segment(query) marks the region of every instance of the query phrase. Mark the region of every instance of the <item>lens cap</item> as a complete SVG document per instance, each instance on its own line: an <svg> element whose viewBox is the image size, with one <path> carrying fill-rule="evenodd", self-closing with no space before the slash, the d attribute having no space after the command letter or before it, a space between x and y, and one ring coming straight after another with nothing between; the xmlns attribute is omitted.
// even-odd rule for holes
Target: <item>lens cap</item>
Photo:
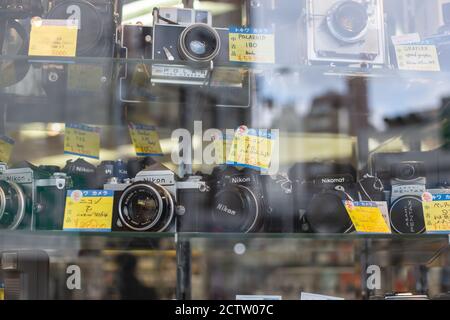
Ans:
<svg viewBox="0 0 450 320"><path fill-rule="evenodd" d="M423 214L423 208L421 200L419 197L411 196L404 196L394 201L390 209L390 216L391 224L394 230L399 233L404 234L417 234L425 232L425 224Z"/></svg>
<svg viewBox="0 0 450 320"><path fill-rule="evenodd" d="M236 185L226 187L217 193L213 201L212 216L215 229L227 232L249 232L256 231L259 225L260 216L259 207L256 199L251 190L243 186Z"/></svg>
<svg viewBox="0 0 450 320"><path fill-rule="evenodd" d="M352 222L344 206L342 201L347 199L346 195L342 192L338 191L329 190L320 193L314 196L309 205L306 212L306 219L311 228L311 230L317 233L328 233L332 234L337 233L345 233L350 231L353 226Z"/></svg>

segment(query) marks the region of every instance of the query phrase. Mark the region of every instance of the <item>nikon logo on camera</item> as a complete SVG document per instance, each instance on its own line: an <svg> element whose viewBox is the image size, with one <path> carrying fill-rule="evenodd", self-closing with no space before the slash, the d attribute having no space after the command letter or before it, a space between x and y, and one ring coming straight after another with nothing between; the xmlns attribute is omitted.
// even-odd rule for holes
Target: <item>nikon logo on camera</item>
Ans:
<svg viewBox="0 0 450 320"><path fill-rule="evenodd" d="M143 179L145 180L143 181L148 181L156 184L160 184L164 185L167 184L167 180L165 178L157 177L147 177Z"/></svg>
<svg viewBox="0 0 450 320"><path fill-rule="evenodd" d="M242 177L238 176L236 177L232 177L231 179L231 183L236 184L244 183L248 183L251 182L251 178L249 177Z"/></svg>
<svg viewBox="0 0 450 320"><path fill-rule="evenodd" d="M229 209L226 205L222 204L219 203L216 208L220 211L234 216L238 213L235 210Z"/></svg>
<svg viewBox="0 0 450 320"><path fill-rule="evenodd" d="M322 178L321 181L323 184L329 184L344 183L345 181L345 177L340 177L342 178Z"/></svg>

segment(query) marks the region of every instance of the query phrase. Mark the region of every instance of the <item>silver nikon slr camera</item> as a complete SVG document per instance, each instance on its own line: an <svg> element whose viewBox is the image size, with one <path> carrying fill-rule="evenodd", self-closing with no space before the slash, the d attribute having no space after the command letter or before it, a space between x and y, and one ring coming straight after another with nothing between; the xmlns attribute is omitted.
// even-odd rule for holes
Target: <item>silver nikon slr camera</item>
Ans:
<svg viewBox="0 0 450 320"><path fill-rule="evenodd" d="M175 225L176 197L176 189L175 176L172 171L160 164L155 164L139 172L134 179L119 183L114 178L104 185L104 189L114 191L114 202L112 231L161 232L174 230Z"/></svg>
<svg viewBox="0 0 450 320"><path fill-rule="evenodd" d="M47 166L36 167L30 164L23 168L11 169L4 163L0 163L0 229L60 230L62 227L65 204L66 192L71 186L71 179L65 174L60 172L59 167Z"/></svg>

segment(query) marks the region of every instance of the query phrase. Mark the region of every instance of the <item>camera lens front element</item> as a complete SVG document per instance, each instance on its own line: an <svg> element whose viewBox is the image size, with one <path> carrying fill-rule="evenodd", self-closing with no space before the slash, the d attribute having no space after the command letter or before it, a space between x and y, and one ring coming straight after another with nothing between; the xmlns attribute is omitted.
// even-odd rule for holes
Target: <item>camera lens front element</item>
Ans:
<svg viewBox="0 0 450 320"><path fill-rule="evenodd" d="M416 171L414 166L410 164L406 164L400 168L399 177L402 180L410 180L414 179Z"/></svg>
<svg viewBox="0 0 450 320"><path fill-rule="evenodd" d="M191 61L200 63L204 62L208 62L216 58L220 51L221 43L220 37L217 31L209 25L201 23L197 23L191 25L184 29L179 38L179 52L182 58Z"/></svg>
<svg viewBox="0 0 450 320"><path fill-rule="evenodd" d="M215 229L225 232L251 232L256 231L260 225L260 213L258 200L252 191L247 187L240 185L234 185L226 187L217 193L213 201L212 216Z"/></svg>
<svg viewBox="0 0 450 320"><path fill-rule="evenodd" d="M26 197L21 187L17 183L10 181L0 181L0 201L3 203L0 203L0 229L8 229L13 230L17 229L22 222L25 216L26 204Z"/></svg>
<svg viewBox="0 0 450 320"><path fill-rule="evenodd" d="M174 201L172 196L165 188L150 182L141 182L132 185L125 189L119 201L119 217L122 223L130 229L136 231L144 231L161 232L166 230L172 221L174 213Z"/></svg>
<svg viewBox="0 0 450 320"><path fill-rule="evenodd" d="M355 1L350 1L346 1L338 2L329 12L327 18L327 25L332 35L339 40L345 43L353 43L361 41L366 35L368 30L369 18L365 5Z"/></svg>

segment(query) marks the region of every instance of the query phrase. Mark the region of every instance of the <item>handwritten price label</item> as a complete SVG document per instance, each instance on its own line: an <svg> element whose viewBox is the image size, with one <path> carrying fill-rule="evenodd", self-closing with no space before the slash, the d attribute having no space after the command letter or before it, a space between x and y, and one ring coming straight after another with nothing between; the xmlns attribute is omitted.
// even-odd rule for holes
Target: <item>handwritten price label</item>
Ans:
<svg viewBox="0 0 450 320"><path fill-rule="evenodd" d="M10 159L14 145L15 141L13 139L6 136L0 136L0 162L8 163Z"/></svg>
<svg viewBox="0 0 450 320"><path fill-rule="evenodd" d="M395 48L398 63L398 67L400 70L423 71L440 71L440 66L439 59L437 51L436 46L432 45L396 45Z"/></svg>
<svg viewBox="0 0 450 320"><path fill-rule="evenodd" d="M424 218L427 232L450 232L450 194L437 194L425 193L422 197L423 202L422 202L424 214Z"/></svg>
<svg viewBox="0 0 450 320"><path fill-rule="evenodd" d="M380 209L379 205L375 202L360 202L344 201L344 204L357 232L362 233L392 233Z"/></svg>
<svg viewBox="0 0 450 320"><path fill-rule="evenodd" d="M226 164L242 166L253 168L258 170L262 169L267 170L269 168L272 157L275 136L270 131L265 130L248 129L244 126L237 130L232 142L226 161Z"/></svg>
<svg viewBox="0 0 450 320"><path fill-rule="evenodd" d="M129 128L130 134L135 150L137 156L162 156L163 154L158 133L155 127L146 125L129 123Z"/></svg>
<svg viewBox="0 0 450 320"><path fill-rule="evenodd" d="M66 124L65 130L64 149L64 153L66 154L82 156L95 159L99 159L100 149L100 128L97 127L93 127L81 124Z"/></svg>
<svg viewBox="0 0 450 320"><path fill-rule="evenodd" d="M29 53L30 56L47 56L70 57L75 57L76 55L78 30L78 22L74 20L50 20L34 19L31 24L32 24L30 36Z"/></svg>
<svg viewBox="0 0 450 320"><path fill-rule="evenodd" d="M268 29L261 28L261 29L245 27L229 27L229 53L230 61L241 62L268 63L275 63L275 35Z"/></svg>
<svg viewBox="0 0 450 320"><path fill-rule="evenodd" d="M67 192L66 204L63 229L67 231L111 231L112 221L112 215L114 194L113 191L107 190L75 190Z"/></svg>

